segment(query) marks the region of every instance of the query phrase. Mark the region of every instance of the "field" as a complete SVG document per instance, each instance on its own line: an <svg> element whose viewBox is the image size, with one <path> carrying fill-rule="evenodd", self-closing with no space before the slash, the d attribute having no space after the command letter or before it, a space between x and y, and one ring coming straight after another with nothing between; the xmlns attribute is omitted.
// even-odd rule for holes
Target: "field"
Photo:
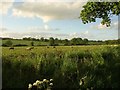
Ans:
<svg viewBox="0 0 120 90"><path fill-rule="evenodd" d="M50 47L44 46L34 47L34 49L30 50L26 50L27 47L15 47L14 50L9 50L9 47L3 47L2 50L3 80L3 88L25 88L27 89L29 83L33 83L37 80L50 79L52 78L54 81L54 87L52 88L67 88L67 90L73 89L76 90L86 88L119 88L120 86L120 82L119 78L120 74L119 69L120 71L120 46L100 45L92 46L55 46L57 47L49 46Z"/></svg>
<svg viewBox="0 0 120 90"><path fill-rule="evenodd" d="M21 44L30 46L31 45L31 41L25 40L10 40L14 43L12 44L15 45ZM48 45L48 42L46 42L34 41L34 45L37 45L35 46L40 45ZM9 41L7 40L2 40L3 45L6 41Z"/></svg>
<svg viewBox="0 0 120 90"><path fill-rule="evenodd" d="M33 41L35 47L36 46L49 46L49 41L38 41L28 40L16 39L18 40L15 39L11 39L13 40L9 40L14 44L11 45L16 46L20 46L20 43L22 45L31 46L31 42ZM2 40L2 44L5 44L8 40L7 38L6 40ZM61 45L65 45L63 43L59 42L60 47Z"/></svg>

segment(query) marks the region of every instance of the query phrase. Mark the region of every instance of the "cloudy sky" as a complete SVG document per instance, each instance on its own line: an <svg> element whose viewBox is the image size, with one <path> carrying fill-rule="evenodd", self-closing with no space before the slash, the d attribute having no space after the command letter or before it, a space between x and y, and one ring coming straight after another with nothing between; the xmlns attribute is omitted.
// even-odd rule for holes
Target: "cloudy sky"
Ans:
<svg viewBox="0 0 120 90"><path fill-rule="evenodd" d="M97 22L93 23L85 24L82 23L81 19L78 18L82 9L82 6L86 4L87 0L85 0L83 3L82 0L57 0L4 0L0 2L0 37L10 37L15 38L32 37L39 38L43 37L47 38L52 37L62 39L66 39L64 38L70 39L74 37L88 38L90 40L100 40L117 39L118 37L118 17L116 16L113 17L111 27L107 28L106 26L100 24L101 20L97 18Z"/></svg>

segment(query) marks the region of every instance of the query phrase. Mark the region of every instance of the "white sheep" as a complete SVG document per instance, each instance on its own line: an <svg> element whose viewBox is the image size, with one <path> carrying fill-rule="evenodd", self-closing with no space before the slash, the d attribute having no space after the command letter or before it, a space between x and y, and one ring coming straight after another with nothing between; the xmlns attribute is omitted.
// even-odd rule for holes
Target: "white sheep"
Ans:
<svg viewBox="0 0 120 90"><path fill-rule="evenodd" d="M15 47L10 47L9 50L13 50L14 48Z"/></svg>
<svg viewBox="0 0 120 90"><path fill-rule="evenodd" d="M26 50L31 50L35 48L33 47L30 47L26 48Z"/></svg>

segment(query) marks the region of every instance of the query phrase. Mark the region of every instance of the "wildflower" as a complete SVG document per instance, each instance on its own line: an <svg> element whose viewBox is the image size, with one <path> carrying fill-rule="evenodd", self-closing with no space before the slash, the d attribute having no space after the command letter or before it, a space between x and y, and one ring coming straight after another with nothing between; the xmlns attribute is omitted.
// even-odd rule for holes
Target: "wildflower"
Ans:
<svg viewBox="0 0 120 90"><path fill-rule="evenodd" d="M48 84L51 86L53 86L53 83Z"/></svg>
<svg viewBox="0 0 120 90"><path fill-rule="evenodd" d="M40 81L38 80L37 79L36 84L40 84Z"/></svg>
<svg viewBox="0 0 120 90"><path fill-rule="evenodd" d="M47 80L48 79L43 79L43 82L46 82Z"/></svg>
<svg viewBox="0 0 120 90"><path fill-rule="evenodd" d="M29 83L28 88L32 88L32 84L30 84Z"/></svg>
<svg viewBox="0 0 120 90"><path fill-rule="evenodd" d="M33 86L37 86L37 83L33 83Z"/></svg>
<svg viewBox="0 0 120 90"><path fill-rule="evenodd" d="M83 79L87 78L87 76L86 76L81 79Z"/></svg>
<svg viewBox="0 0 120 90"><path fill-rule="evenodd" d="M52 80L54 79L50 79L50 82L54 81Z"/></svg>
<svg viewBox="0 0 120 90"><path fill-rule="evenodd" d="M80 84L81 87L82 83L82 81L81 79L79 84Z"/></svg>
<svg viewBox="0 0 120 90"><path fill-rule="evenodd" d="M84 85L84 79L81 79L79 84L82 85Z"/></svg>

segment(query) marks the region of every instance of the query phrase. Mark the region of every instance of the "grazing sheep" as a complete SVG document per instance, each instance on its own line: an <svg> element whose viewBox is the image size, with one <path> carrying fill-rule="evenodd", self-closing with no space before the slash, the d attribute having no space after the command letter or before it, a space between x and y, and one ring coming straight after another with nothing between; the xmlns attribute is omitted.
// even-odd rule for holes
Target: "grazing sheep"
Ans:
<svg viewBox="0 0 120 90"><path fill-rule="evenodd" d="M117 45L112 45L115 46L119 46Z"/></svg>
<svg viewBox="0 0 120 90"><path fill-rule="evenodd" d="M54 45L53 48L56 48Z"/></svg>
<svg viewBox="0 0 120 90"><path fill-rule="evenodd" d="M26 50L31 50L35 48L33 47L30 47L26 48Z"/></svg>
<svg viewBox="0 0 120 90"><path fill-rule="evenodd" d="M46 47L49 48L49 46Z"/></svg>
<svg viewBox="0 0 120 90"><path fill-rule="evenodd" d="M109 45L115 47L115 46L119 46L117 45Z"/></svg>
<svg viewBox="0 0 120 90"><path fill-rule="evenodd" d="M10 47L9 50L14 50L14 47Z"/></svg>

